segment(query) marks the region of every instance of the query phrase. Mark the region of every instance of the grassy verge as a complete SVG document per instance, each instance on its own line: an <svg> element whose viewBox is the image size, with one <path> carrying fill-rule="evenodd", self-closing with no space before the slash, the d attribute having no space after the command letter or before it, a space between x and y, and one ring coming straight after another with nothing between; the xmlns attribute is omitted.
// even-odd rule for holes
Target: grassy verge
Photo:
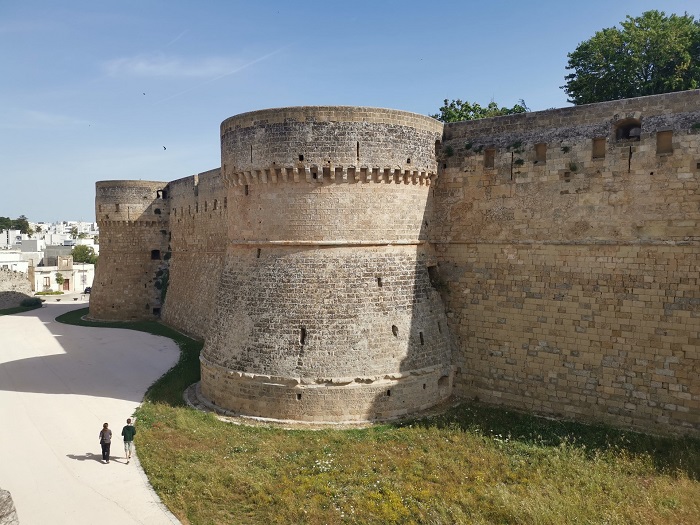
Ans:
<svg viewBox="0 0 700 525"><path fill-rule="evenodd" d="M41 308L41 304L33 306L27 307L21 306L10 308L4 309L0 309L0 316L6 315L10 315L30 311L39 308Z"/></svg>
<svg viewBox="0 0 700 525"><path fill-rule="evenodd" d="M183 359L149 391L148 400L139 410L138 455L150 481L165 504L183 523L202 524L235 523L355 523L584 524L692 524L700 522L700 440L655 437L598 426L548 420L475 403L463 403L438 416L351 430L291 430L233 425L180 405L182 388L193 381L199 344L171 330L183 351ZM155 323L101 323L105 325L137 329L168 336L167 328ZM191 374L185 381L180 375Z"/></svg>

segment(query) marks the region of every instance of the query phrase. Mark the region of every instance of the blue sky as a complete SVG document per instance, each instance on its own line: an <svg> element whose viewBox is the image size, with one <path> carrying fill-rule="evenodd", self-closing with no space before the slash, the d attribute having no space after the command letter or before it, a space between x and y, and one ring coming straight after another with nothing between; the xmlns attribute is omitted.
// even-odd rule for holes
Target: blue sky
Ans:
<svg viewBox="0 0 700 525"><path fill-rule="evenodd" d="M94 220L94 182L115 179L172 180L220 166L219 123L232 115L256 109L300 105L357 105L393 108L425 114L436 113L445 98L513 106L521 97L533 111L569 105L562 89L568 53L599 29L615 26L628 15L637 16L650 8L700 17L699 0L633 1L448 1L249 1L64 1L0 0L0 217L26 215L31 221Z"/></svg>

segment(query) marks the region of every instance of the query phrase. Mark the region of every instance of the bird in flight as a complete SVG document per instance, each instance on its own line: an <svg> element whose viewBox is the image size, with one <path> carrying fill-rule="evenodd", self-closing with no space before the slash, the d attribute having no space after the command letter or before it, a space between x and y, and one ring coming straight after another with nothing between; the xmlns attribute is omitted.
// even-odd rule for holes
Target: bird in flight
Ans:
<svg viewBox="0 0 700 525"><path fill-rule="evenodd" d="M166 150L166 148L167 147L163 146L163 149Z"/></svg>

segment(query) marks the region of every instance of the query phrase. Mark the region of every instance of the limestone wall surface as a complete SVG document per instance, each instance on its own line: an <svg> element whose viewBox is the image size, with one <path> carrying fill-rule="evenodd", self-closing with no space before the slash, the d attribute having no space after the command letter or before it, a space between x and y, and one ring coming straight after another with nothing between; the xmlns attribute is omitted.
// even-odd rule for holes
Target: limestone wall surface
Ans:
<svg viewBox="0 0 700 525"><path fill-rule="evenodd" d="M435 144L441 136L442 124L430 118L403 112L366 108L303 107L261 111L230 118L222 124L222 174L231 211L224 267L216 298L216 309L203 352L201 393L219 406L234 412L262 417L316 421L359 421L397 417L433 405L449 395L452 379L451 344L441 299L430 283L428 265L435 261L425 242L429 191L436 172Z"/></svg>
<svg viewBox="0 0 700 525"><path fill-rule="evenodd" d="M162 303L161 278L168 264L167 252L169 227L167 201L162 195L167 183L148 181L105 181L96 183L96 216L100 231L100 259L95 271L90 303L90 316L96 319L119 320L154 319L159 317Z"/></svg>
<svg viewBox="0 0 700 525"><path fill-rule="evenodd" d="M208 334L222 269L228 234L229 209L227 195L220 176L220 170L216 169L174 181L168 184L167 190L170 218L169 247L170 259L167 291L162 317L165 322L200 338L205 338Z"/></svg>
<svg viewBox="0 0 700 525"><path fill-rule="evenodd" d="M0 268L0 309L13 308L19 306L21 301L32 296L31 284L26 274Z"/></svg>
<svg viewBox="0 0 700 525"><path fill-rule="evenodd" d="M700 92L694 91L446 125L439 180L435 187L430 237L438 255L441 276L447 282L450 324L459 339L457 393L544 413L606 421L652 431L700 432L700 129Z"/></svg>

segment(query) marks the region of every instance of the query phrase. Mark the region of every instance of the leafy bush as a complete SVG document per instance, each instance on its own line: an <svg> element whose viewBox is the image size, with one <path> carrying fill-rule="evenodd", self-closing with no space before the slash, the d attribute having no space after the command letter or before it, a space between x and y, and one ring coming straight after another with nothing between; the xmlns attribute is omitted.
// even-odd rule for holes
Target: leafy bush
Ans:
<svg viewBox="0 0 700 525"><path fill-rule="evenodd" d="M43 300L38 297L30 297L32 298L27 298L21 301L20 306L29 308L42 306Z"/></svg>

